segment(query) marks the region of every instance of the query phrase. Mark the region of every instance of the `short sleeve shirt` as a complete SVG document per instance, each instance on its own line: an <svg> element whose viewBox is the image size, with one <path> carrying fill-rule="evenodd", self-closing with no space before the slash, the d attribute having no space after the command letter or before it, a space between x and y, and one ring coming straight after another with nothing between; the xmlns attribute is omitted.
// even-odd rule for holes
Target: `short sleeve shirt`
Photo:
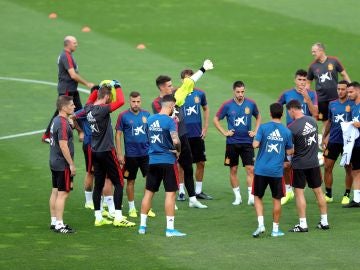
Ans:
<svg viewBox="0 0 360 270"><path fill-rule="evenodd" d="M283 177L283 167L284 157L286 153L286 150L293 148L292 135L289 129L288 129L280 123L268 122L260 126L255 137L255 140L260 142L259 150L257 156L254 167L254 171L256 175L259 175L271 177Z"/></svg>
<svg viewBox="0 0 360 270"><path fill-rule="evenodd" d="M70 68L74 68L75 72L78 73L78 67L72 55L73 54L69 52L64 50L59 56L58 59L58 93L61 94L66 94L66 92L77 92L78 82L72 79L68 71Z"/></svg>
<svg viewBox="0 0 360 270"><path fill-rule="evenodd" d="M187 132L187 137L191 138L192 137L200 137L202 132L202 115L201 111L203 107L207 105L206 95L204 91L195 88L193 92L192 92L186 97L184 105L182 107L184 113Z"/></svg>
<svg viewBox="0 0 360 270"><path fill-rule="evenodd" d="M243 144L252 143L253 139L248 133L251 129L252 120L252 116L257 117L259 113L256 103L252 99L245 98L243 102L240 104L237 103L232 99L223 103L216 115L220 120L226 117L227 121L228 130L234 130L234 135L226 138L226 144Z"/></svg>
<svg viewBox="0 0 360 270"><path fill-rule="evenodd" d="M148 155L149 142L148 135L148 127L147 120L150 114L147 110L141 110L136 114L129 109L119 114L117 121L116 128L114 129L121 131L123 134L125 150L125 155L129 157L135 157L144 156Z"/></svg>
<svg viewBox="0 0 360 270"><path fill-rule="evenodd" d="M69 148L72 159L74 156L74 151L73 136L72 129L67 119L63 117L58 115L53 120L51 124L50 131L50 168L55 171L64 171L69 165L64 157L60 148L59 141L62 140L66 141Z"/></svg>

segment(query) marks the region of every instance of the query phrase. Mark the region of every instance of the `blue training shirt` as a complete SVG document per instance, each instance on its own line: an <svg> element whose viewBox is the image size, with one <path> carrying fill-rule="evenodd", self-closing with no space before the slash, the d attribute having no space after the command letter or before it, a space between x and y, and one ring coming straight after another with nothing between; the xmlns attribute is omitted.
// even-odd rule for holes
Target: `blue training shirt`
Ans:
<svg viewBox="0 0 360 270"><path fill-rule="evenodd" d="M286 154L286 150L293 148L292 135L290 130L280 123L268 122L269 123L261 124L254 139L260 142L259 150L256 159L254 167L254 174L271 177L283 177L283 166L284 158Z"/></svg>
<svg viewBox="0 0 360 270"><path fill-rule="evenodd" d="M82 109L75 112L76 119L80 121L80 123L79 123L84 133L84 136L83 145L86 145L91 144L91 138L92 134L90 125L88 121L87 120L86 113L84 109Z"/></svg>
<svg viewBox="0 0 360 270"><path fill-rule="evenodd" d="M338 143L343 144L343 138L341 126L341 122L347 122L352 120L351 113L351 109L354 104L354 101L348 100L344 101L346 102L341 103L339 99L332 101L329 104L329 110L328 117L329 121L331 121L330 129L329 142L334 143Z"/></svg>
<svg viewBox="0 0 360 270"><path fill-rule="evenodd" d="M162 114L156 114L148 117L148 135L150 144L149 149L149 164L175 164L176 160L176 154L169 150L175 150L170 133L177 131L176 123L170 116Z"/></svg>
<svg viewBox="0 0 360 270"><path fill-rule="evenodd" d="M197 89L195 89L186 97L184 105L180 108L182 108L184 112L184 118L186 125L187 133L187 137L191 138L194 137L200 137L202 132L202 115L201 113L202 107L207 105L206 95L204 91Z"/></svg>
<svg viewBox="0 0 360 270"><path fill-rule="evenodd" d="M249 136L248 132L251 131L252 116L257 117L259 113L256 103L252 99L245 98L241 104L237 104L233 99L224 102L218 111L216 115L219 120L227 117L228 130L234 130L234 135L226 138L226 144L235 144L252 143L253 138Z"/></svg>
<svg viewBox="0 0 360 270"><path fill-rule="evenodd" d="M285 106L289 101L294 100L298 100L301 104L303 113L308 116L312 116L308 106L304 101L304 97L294 89L289 89L291 90L287 90L282 93L277 102ZM318 104L317 95L315 91L311 90L307 90L313 105L317 106ZM293 120L290 116L286 109L286 124L289 125Z"/></svg>
<svg viewBox="0 0 360 270"><path fill-rule="evenodd" d="M120 131L123 133L125 150L125 155L129 157L147 156L149 147L148 131L148 127L147 120L151 114L148 111L140 109L137 114L136 114L129 109L128 110L121 112L118 117L117 122L115 129Z"/></svg>

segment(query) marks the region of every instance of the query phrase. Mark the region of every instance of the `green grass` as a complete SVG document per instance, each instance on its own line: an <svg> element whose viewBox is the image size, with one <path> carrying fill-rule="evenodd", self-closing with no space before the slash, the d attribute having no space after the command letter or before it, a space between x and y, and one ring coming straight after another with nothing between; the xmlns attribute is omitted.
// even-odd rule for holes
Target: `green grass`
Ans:
<svg viewBox="0 0 360 270"><path fill-rule="evenodd" d="M329 54L339 56L353 81L360 72L358 61L360 54L358 49L360 23L355 20L360 4L356 1L328 1L324 7L324 2L307 0L294 4L287 1L251 1L243 0L213 1L166 1L162 0L146 1L38 1L0 0L0 15L3 22L0 26L2 36L0 77L13 77L56 82L57 74L56 59L62 48L62 38L70 33L78 38L80 45L75 55L82 75L95 83L108 78L117 78L122 82L126 96L132 89L142 92L144 108L149 109L151 101L158 93L154 81L160 73L172 76L174 84L179 84L179 72L186 67L198 68L207 56L214 61L215 69L204 76L197 85L206 90L212 118L222 102L232 96L231 86L234 80L243 79L247 85L247 96L257 101L264 119L268 120L268 104L276 100L280 93L293 85L293 74L297 68L306 68L311 61L310 45L319 40L327 45ZM359 210L342 209L339 203L342 197L344 172L336 165L334 189L336 203L329 205L329 220L332 228L328 233L313 229L318 222L319 216L314 197L310 190L305 190L308 201L307 213L310 229L308 234L286 234L284 238L273 239L268 235L261 239L252 239L251 234L257 225L255 210L245 205L236 208L231 205L233 197L228 178L228 169L222 165L225 140L210 123L209 133L206 141L208 158L204 186L205 191L214 196L207 210L189 209L185 203L178 203L175 226L189 235L183 239L167 239L164 235L165 219L163 207L163 191L156 195L154 204L158 217L149 220L149 235L141 236L136 235L136 229L94 228L93 213L84 209L82 185L84 174L84 165L80 144L76 144L76 161L78 173L75 179L75 189L71 194L66 207L65 220L77 229L78 233L69 237L49 232L48 198L50 193L50 174L48 166L48 146L40 143L40 135L35 135L0 141L0 183L2 212L0 252L0 269L96 269L100 268L161 269L259 269L312 269L316 268L337 269L341 268L356 269L358 260L355 254L360 240L358 229L360 217ZM56 87L37 84L0 80L1 105L0 110L0 137L30 131L44 129L53 111L56 97ZM280 226L285 231L297 222L295 206L292 202L284 207ZM265 201L265 220L267 229L271 231L271 203L268 191ZM137 181L136 204L139 209L144 179L140 177ZM245 199L245 173L240 169L239 174L243 196ZM80 29L85 25L91 26L92 32L83 34ZM47 19L50 12L57 12L59 17L55 20ZM148 49L140 51L135 48L138 43L144 43ZM127 202L124 198L124 211L127 212Z"/></svg>

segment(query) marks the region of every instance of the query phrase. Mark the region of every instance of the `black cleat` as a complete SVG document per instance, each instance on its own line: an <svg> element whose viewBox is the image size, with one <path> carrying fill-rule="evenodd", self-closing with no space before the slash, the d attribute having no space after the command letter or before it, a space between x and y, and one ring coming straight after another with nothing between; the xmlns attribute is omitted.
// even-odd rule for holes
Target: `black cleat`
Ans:
<svg viewBox="0 0 360 270"><path fill-rule="evenodd" d="M64 234L70 234L75 233L75 230L71 228L67 225L64 225L64 226L58 229L56 229L55 227L54 232Z"/></svg>
<svg viewBox="0 0 360 270"><path fill-rule="evenodd" d="M360 203L358 203L353 200L352 200L349 202L350 203L342 206L344 208L356 208L360 207Z"/></svg>
<svg viewBox="0 0 360 270"><path fill-rule="evenodd" d="M303 228L298 224L296 225L291 229L290 228L289 232L299 232L301 233L308 232L308 228Z"/></svg>
<svg viewBox="0 0 360 270"><path fill-rule="evenodd" d="M208 195L203 192L202 192L198 194L196 194L196 198L198 199L211 200L213 199L212 196Z"/></svg>
<svg viewBox="0 0 360 270"><path fill-rule="evenodd" d="M330 229L329 225L324 225L320 222L319 222L316 228L324 230L329 230Z"/></svg>

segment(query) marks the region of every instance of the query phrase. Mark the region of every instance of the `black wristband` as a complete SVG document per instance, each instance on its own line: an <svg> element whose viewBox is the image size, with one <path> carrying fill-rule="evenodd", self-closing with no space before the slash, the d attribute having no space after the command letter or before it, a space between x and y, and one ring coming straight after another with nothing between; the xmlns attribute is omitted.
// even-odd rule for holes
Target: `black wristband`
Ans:
<svg viewBox="0 0 360 270"><path fill-rule="evenodd" d="M199 70L203 72L204 74L206 70L205 71L204 67L201 67Z"/></svg>

